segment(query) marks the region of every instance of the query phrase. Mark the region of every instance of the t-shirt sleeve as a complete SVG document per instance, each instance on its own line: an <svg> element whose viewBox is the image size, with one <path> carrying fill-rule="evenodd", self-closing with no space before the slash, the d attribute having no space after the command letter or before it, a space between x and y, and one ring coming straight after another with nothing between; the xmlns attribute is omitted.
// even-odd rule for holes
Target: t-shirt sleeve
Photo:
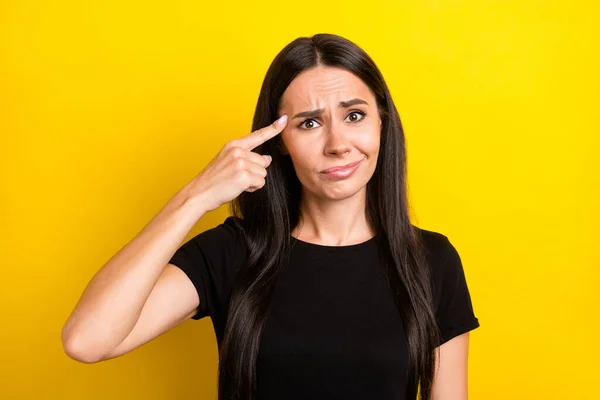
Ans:
<svg viewBox="0 0 600 400"><path fill-rule="evenodd" d="M435 316L441 335L441 340L440 345L461 334L472 330L480 326L478 319L475 315L461 259L456 249L445 235L443 237L443 243L440 252L441 255L438 267L433 269L434 291L434 298L436 305Z"/></svg>
<svg viewBox="0 0 600 400"><path fill-rule="evenodd" d="M236 221L236 217L228 216L224 222L195 236L179 247L172 257L169 262L178 267L186 274L196 289L200 300L199 311L191 318L197 320L207 316L215 317L223 308L229 295L234 276L242 265L246 257L244 237L240 227Z"/></svg>

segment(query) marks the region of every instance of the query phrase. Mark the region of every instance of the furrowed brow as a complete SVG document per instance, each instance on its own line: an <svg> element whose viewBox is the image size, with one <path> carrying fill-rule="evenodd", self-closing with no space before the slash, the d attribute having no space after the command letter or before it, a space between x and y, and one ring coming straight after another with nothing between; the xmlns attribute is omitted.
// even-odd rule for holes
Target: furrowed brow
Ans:
<svg viewBox="0 0 600 400"><path fill-rule="evenodd" d="M320 116L324 112L324 108L315 110L309 111L299 113L294 116L293 119L300 118L311 118ZM339 104L339 108L348 108L354 105L361 104L369 105L366 101L358 98L356 98L346 101L341 101Z"/></svg>

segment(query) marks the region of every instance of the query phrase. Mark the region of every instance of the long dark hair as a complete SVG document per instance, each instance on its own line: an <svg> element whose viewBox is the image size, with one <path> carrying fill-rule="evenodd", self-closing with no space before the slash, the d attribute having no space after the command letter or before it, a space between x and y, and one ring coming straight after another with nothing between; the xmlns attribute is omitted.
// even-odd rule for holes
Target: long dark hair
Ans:
<svg viewBox="0 0 600 400"><path fill-rule="evenodd" d="M299 73L320 65L345 69L360 78L374 93L382 122L379 154L376 169L367 185L366 214L369 222L376 232L378 248L384 259L383 268L403 322L408 343L409 362L407 398L416 400L418 391L423 400L430 400L439 334L434 316L430 276L421 239L416 227L410 223L406 190L406 158L404 133L399 116L383 76L371 58L358 46L345 38L330 34L317 34L311 37L301 37L288 44L274 59L265 76L259 96L252 125L253 131L268 125L277 119L282 96L287 87ZM244 233L248 250L246 265L240 271L233 286L225 331L219 351L219 400L251 400L255 392L256 361L259 349L261 334L269 311L271 295L278 272L288 258L291 248L291 233L300 221L300 203L302 186L296 175L290 157L280 153L281 139L279 135L254 149L255 153L272 155L273 160L269 167L265 187L254 192L243 192L229 204L231 213L237 217Z"/></svg>

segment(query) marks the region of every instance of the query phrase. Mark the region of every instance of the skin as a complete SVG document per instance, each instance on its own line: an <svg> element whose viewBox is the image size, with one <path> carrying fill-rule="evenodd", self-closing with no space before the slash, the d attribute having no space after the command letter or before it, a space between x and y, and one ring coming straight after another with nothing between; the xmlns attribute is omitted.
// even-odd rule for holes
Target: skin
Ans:
<svg viewBox="0 0 600 400"><path fill-rule="evenodd" d="M298 228L291 235L303 241L332 246L349 245L364 242L376 234L366 219L366 185L374 173L379 151L381 123L374 95L360 79L351 73L342 69L320 66L300 73L291 83L283 94L280 115L287 114L289 118L287 125L280 134L283 144L282 153L290 156L297 175L303 186L301 207L302 221ZM333 180L321 172L327 168L349 164L359 160L363 160L353 175L343 180ZM294 118L298 113L324 108L321 116L309 118L304 117ZM363 100L368 104L357 104L347 108L340 108L339 103L357 98Z"/></svg>
<svg viewBox="0 0 600 400"><path fill-rule="evenodd" d="M432 389L432 400L468 400L468 362L469 332L457 336L438 347L438 353Z"/></svg>
<svg viewBox="0 0 600 400"><path fill-rule="evenodd" d="M287 114L289 118L287 125L280 134L282 142L281 152L290 156L296 173L303 186L302 199L300 207L302 218L298 227L292 232L292 236L307 242L329 246L349 245L363 242L373 237L376 232L369 226L366 216L366 186L375 171L380 145L381 122L374 95L364 82L348 71L332 67L318 66L299 74L291 83L283 94L280 115ZM432 391L432 400L467 400L467 369L469 332L452 339L438 347L438 355ZM343 180L332 180L320 172L330 167L343 165L363 159L364 160L354 174ZM358 98L367 102L346 108L340 108L338 103ZM294 118L297 114L323 108L321 116Z"/></svg>

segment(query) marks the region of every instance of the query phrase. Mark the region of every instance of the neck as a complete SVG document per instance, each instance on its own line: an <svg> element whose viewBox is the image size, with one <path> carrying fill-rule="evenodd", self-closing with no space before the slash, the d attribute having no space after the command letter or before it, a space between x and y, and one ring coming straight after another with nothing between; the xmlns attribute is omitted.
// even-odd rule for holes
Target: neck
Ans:
<svg viewBox="0 0 600 400"><path fill-rule="evenodd" d="M303 190L300 208L300 220L298 226L293 229L292 236L303 241L329 246L344 246L365 242L376 234L369 225L366 213L366 187L352 196L344 199L337 200L318 198Z"/></svg>

